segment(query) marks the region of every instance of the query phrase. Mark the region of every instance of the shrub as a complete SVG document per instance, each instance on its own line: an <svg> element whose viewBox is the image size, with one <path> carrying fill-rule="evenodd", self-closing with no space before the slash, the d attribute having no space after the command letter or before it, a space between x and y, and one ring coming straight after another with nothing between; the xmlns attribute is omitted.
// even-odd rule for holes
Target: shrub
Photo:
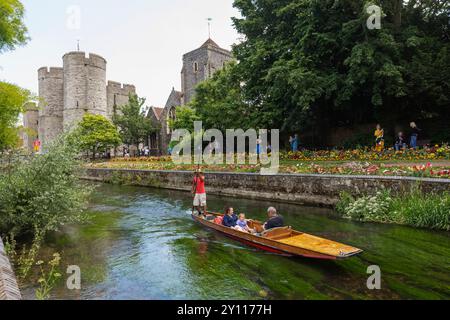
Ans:
<svg viewBox="0 0 450 320"><path fill-rule="evenodd" d="M81 221L85 218L82 213L89 194L90 188L82 184L78 178L79 171L81 168L80 164L76 159L78 151L73 141L62 137L51 146L47 153L33 157L27 161L20 161L12 166L7 172L0 173L0 234L7 235L19 235L29 233L34 234L38 232L43 235L48 231L56 230L63 224Z"/></svg>
<svg viewBox="0 0 450 320"><path fill-rule="evenodd" d="M403 195L392 197L389 191L378 192L375 196L363 196L356 199L347 193L342 193L341 198L336 207L337 212L344 217L360 221L382 222L403 224L418 227L434 229L438 229L450 231L450 193L439 194L431 193L423 193L417 188L412 191Z"/></svg>

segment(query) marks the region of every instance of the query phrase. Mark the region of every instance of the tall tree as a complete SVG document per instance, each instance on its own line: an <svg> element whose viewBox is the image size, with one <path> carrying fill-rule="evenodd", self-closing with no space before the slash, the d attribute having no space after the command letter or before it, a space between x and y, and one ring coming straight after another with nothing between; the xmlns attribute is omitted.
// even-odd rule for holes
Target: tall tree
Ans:
<svg viewBox="0 0 450 320"><path fill-rule="evenodd" d="M31 99L31 95L29 91L12 84L4 82L0 82L0 152L18 146L19 139L17 126L18 118L24 107L25 103Z"/></svg>
<svg viewBox="0 0 450 320"><path fill-rule="evenodd" d="M150 134L156 130L153 126L150 120L145 117L145 113L143 109L146 100L135 95L130 95L129 99L129 103L123 106L119 107L118 112L113 117L114 124L118 127L123 143L130 145L138 145L146 142Z"/></svg>
<svg viewBox="0 0 450 320"><path fill-rule="evenodd" d="M78 142L79 148L83 151L91 152L94 160L98 152L105 152L111 149L119 146L122 142L119 134L115 126L109 120L102 116L86 113L73 134L78 138Z"/></svg>
<svg viewBox="0 0 450 320"><path fill-rule="evenodd" d="M0 81L0 152L7 149L17 146L19 140L17 126L18 117L23 110L24 104L30 100L30 92L10 83ZM27 30L23 22L24 10L23 5L17 0L2 0L0 3L0 54L13 49L20 45L24 45L28 41Z"/></svg>
<svg viewBox="0 0 450 320"><path fill-rule="evenodd" d="M449 113L450 99L450 82L448 75L450 66L449 23L449 2L444 0L432 1L413 1L385 0L373 1L347 0L235 0L234 5L240 10L242 18L234 18L236 30L244 35L245 40L234 47L234 53L239 62L236 66L241 79L244 96L250 107L250 120L261 127L279 128L286 132L292 132L299 129L324 131L328 128L378 121L394 123L433 118L437 121L444 121ZM370 15L366 12L367 4L377 3L383 10L382 29L369 30L365 24Z"/></svg>
<svg viewBox="0 0 450 320"><path fill-rule="evenodd" d="M12 50L16 47L25 44L28 40L27 29L23 22L24 12L24 7L20 1L16 0L2 0L0 3L0 54L6 51Z"/></svg>

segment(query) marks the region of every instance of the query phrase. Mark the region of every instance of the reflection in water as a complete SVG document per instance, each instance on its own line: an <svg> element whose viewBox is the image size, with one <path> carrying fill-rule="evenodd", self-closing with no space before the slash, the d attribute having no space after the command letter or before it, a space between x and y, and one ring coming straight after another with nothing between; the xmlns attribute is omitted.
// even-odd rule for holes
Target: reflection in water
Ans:
<svg viewBox="0 0 450 320"><path fill-rule="evenodd" d="M100 185L91 203L92 220L86 225L65 228L64 232L52 235L43 250L45 256L57 251L63 255L63 269L68 265L79 265L82 272L82 292L71 292L65 288L64 280L54 293L54 298L63 299L304 299L343 299L425 298L450 299L450 258L450 237L448 233L414 229L406 227L376 224L360 224L337 218L330 210L289 205L277 204L287 223L296 229L360 247L366 251L360 256L338 262L282 257L263 252L243 245L195 224L190 217L191 200L189 194L171 191L119 186ZM209 196L209 207L218 211L229 205L234 206L236 212L246 212L248 217L264 220L267 207L273 203ZM371 291L366 288L367 266L380 265L382 272L382 291ZM33 291L31 287L23 291L25 298L33 298Z"/></svg>

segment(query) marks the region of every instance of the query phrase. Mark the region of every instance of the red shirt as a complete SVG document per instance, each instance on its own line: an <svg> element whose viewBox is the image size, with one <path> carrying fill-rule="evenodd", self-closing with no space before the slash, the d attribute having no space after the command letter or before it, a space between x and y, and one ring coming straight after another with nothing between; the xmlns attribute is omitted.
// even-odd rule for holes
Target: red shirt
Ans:
<svg viewBox="0 0 450 320"><path fill-rule="evenodd" d="M204 194L206 193L205 186L205 180L200 177L200 178L195 177L193 181L194 185L196 185L196 194Z"/></svg>

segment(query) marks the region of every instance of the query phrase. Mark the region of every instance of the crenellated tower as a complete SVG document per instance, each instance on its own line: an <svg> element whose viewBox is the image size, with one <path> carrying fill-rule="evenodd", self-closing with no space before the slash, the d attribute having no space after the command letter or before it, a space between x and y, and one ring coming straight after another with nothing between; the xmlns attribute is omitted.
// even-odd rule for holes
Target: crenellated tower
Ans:
<svg viewBox="0 0 450 320"><path fill-rule="evenodd" d="M63 132L63 120L64 98L64 73L62 68L51 68L43 67L38 70L39 84L39 94L40 98L39 107L39 122L38 135L42 145L46 145Z"/></svg>
<svg viewBox="0 0 450 320"><path fill-rule="evenodd" d="M107 61L102 57L96 54L80 52L69 52L63 56L63 68L53 68L43 67L38 70L40 103L39 104L38 137L44 150L52 140L64 132L73 128L83 117L85 113L98 114L111 119L114 112L117 107L128 103L130 93L136 94L136 88L132 85L123 85L117 82L106 82L106 75ZM32 117L32 113L24 115Z"/></svg>
<svg viewBox="0 0 450 320"><path fill-rule="evenodd" d="M124 105L128 103L130 94L136 94L136 89L134 85L124 84L117 82L112 81L108 81L107 88L107 114L111 117L117 112L117 108Z"/></svg>
<svg viewBox="0 0 450 320"><path fill-rule="evenodd" d="M83 117L85 113L97 114L107 116L106 70L107 61L102 57L92 53L87 56L84 52L71 52L63 55L64 85L64 101L63 124L64 130L68 130L74 127Z"/></svg>

